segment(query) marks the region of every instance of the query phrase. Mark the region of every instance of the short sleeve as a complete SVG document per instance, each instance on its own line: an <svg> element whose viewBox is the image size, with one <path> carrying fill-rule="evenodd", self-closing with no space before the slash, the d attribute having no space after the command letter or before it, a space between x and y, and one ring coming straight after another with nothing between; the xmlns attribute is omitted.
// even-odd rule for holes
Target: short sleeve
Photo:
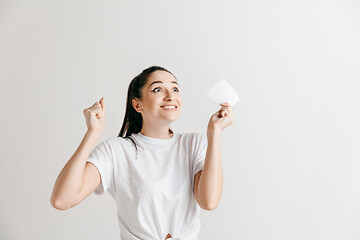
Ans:
<svg viewBox="0 0 360 240"><path fill-rule="evenodd" d="M108 190L108 189L113 187L113 174L114 170L113 159L113 155L111 149L111 147L108 140L105 140L96 146L90 154L86 162L90 162L95 165L98 170L100 174L101 180L101 184L95 189L94 193L98 195L101 195Z"/></svg>
<svg viewBox="0 0 360 240"><path fill-rule="evenodd" d="M205 158L207 149L207 139L203 134L197 133L195 134L194 143L195 145L193 155L193 178L201 169L202 171L205 162Z"/></svg>

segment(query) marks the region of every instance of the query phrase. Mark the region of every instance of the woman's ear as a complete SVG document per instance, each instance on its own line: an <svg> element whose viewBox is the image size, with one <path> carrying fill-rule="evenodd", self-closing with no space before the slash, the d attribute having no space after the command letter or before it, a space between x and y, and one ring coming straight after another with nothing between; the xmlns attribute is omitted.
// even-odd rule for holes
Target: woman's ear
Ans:
<svg viewBox="0 0 360 240"><path fill-rule="evenodd" d="M140 111L142 108L141 109L141 104L139 103L137 99L134 98L132 101L132 105L136 111L140 113Z"/></svg>

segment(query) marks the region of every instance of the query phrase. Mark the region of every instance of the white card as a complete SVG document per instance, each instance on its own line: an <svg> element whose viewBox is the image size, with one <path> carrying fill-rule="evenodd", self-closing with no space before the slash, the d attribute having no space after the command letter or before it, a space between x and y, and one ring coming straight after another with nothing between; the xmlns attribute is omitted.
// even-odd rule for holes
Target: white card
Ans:
<svg viewBox="0 0 360 240"><path fill-rule="evenodd" d="M209 97L215 102L219 104L226 102L233 106L234 105L239 101L239 98L237 94L230 84L229 84L226 80L222 79L214 85L206 94Z"/></svg>

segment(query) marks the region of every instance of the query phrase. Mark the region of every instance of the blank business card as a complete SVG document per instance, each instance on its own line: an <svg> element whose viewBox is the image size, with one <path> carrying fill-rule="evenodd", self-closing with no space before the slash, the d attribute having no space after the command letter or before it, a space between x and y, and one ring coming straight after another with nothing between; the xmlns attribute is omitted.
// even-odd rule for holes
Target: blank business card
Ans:
<svg viewBox="0 0 360 240"><path fill-rule="evenodd" d="M231 105L234 106L239 100L239 98L237 94L233 88L226 80L222 79L214 85L206 94L209 97L215 102L220 105L222 103L227 102Z"/></svg>

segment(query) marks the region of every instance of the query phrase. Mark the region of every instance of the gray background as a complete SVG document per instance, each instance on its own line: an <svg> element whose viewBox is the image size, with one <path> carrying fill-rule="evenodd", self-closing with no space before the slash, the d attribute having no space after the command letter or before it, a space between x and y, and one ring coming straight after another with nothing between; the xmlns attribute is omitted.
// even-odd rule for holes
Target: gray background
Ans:
<svg viewBox="0 0 360 240"><path fill-rule="evenodd" d="M247 240L360 239L360 173L359 153L360 115L359 107L360 73L360 2L355 0L243 1L186 1L182 0L150 1L4 1L0 2L0 42L1 158L0 239L120 239L115 203L108 193L101 196L91 195L77 206L67 211L59 211L50 206L50 196L57 176L79 145L86 131L86 124L82 111L104 96L107 107L107 121L101 141L118 134L123 121L128 85L133 77L151 65L160 65L172 71L178 79L183 103L182 115L171 126L177 133L194 132L205 133L210 116L220 108L205 95L209 88L222 78L230 82L239 94L240 102L234 106L235 123L222 132L221 149L224 177L223 195L216 211L201 211L202 228L198 239L242 239Z"/></svg>

